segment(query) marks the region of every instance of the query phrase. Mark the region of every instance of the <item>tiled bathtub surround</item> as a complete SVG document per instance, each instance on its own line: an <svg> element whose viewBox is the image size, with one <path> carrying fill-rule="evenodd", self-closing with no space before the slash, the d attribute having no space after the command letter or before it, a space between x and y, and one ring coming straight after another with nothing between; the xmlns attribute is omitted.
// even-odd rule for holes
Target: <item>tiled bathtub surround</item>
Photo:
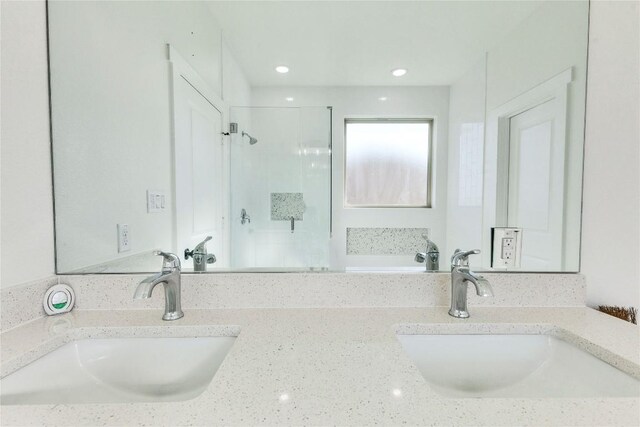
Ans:
<svg viewBox="0 0 640 427"><path fill-rule="evenodd" d="M415 255L417 252L424 251L426 247L426 242L423 235L428 235L430 229L426 228L347 228L347 255Z"/></svg>
<svg viewBox="0 0 640 427"><path fill-rule="evenodd" d="M424 273L420 272L402 273L389 272L361 273L242 273L182 274L182 303L184 309L277 308L382 307L419 307L448 306L450 301L450 275L446 273ZM496 296L487 298L478 297L469 289L469 304L471 308L481 306L562 307L580 307L585 305L585 280L580 274L515 274L491 273L485 275L491 282ZM149 300L132 300L136 285L147 275L131 275L80 275L58 276L61 283L67 283L74 288L77 297L75 310L93 310L163 309L165 296L159 287ZM2 290L2 329L6 330L43 315L41 301L46 289L58 280L54 279Z"/></svg>
<svg viewBox="0 0 640 427"><path fill-rule="evenodd" d="M271 193L271 221L290 220L292 216L297 221L303 220L303 215L306 207L303 198L303 193Z"/></svg>

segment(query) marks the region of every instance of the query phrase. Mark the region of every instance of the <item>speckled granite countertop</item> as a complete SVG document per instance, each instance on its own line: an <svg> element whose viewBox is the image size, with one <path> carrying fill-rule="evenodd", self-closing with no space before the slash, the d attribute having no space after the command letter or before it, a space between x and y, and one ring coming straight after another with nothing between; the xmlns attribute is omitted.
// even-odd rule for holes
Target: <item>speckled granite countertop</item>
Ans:
<svg viewBox="0 0 640 427"><path fill-rule="evenodd" d="M288 425L518 425L621 425L636 426L640 424L640 398L488 399L458 399L441 397L432 390L394 337L397 333L551 333L591 352L637 377L640 373L640 340L637 327L587 308L472 308L471 319L461 320L448 316L444 307L420 308L187 310L185 318L169 323L161 321L161 312L156 310L88 311L78 310L61 316L36 320L2 333L2 374L7 374L68 341L81 337L235 335L239 332L238 338L210 385L201 395L189 401L156 403L1 406L1 425ZM279 398L285 392L290 399L283 401ZM400 395L391 391L401 389Z"/></svg>

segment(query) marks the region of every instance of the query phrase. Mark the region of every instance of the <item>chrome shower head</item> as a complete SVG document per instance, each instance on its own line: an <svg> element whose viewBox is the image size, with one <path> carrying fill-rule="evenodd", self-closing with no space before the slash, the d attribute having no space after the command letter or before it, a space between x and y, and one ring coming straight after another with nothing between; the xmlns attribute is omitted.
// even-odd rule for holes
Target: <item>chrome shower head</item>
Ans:
<svg viewBox="0 0 640 427"><path fill-rule="evenodd" d="M248 136L249 138L249 144L252 145L256 144L258 141L258 140L247 133L243 131L242 134L243 138L244 136Z"/></svg>

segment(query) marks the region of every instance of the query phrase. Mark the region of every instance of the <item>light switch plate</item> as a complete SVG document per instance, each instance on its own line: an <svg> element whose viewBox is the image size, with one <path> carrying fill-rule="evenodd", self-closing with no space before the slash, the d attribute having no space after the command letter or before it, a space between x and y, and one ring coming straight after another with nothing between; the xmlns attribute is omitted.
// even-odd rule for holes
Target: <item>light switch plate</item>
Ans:
<svg viewBox="0 0 640 427"><path fill-rule="evenodd" d="M147 190L147 213L157 213L165 211L166 207L166 196L163 191L153 190Z"/></svg>
<svg viewBox="0 0 640 427"><path fill-rule="evenodd" d="M492 267L500 269L516 269L520 268L521 262L522 243L523 231L521 228L504 227L494 227L492 230Z"/></svg>

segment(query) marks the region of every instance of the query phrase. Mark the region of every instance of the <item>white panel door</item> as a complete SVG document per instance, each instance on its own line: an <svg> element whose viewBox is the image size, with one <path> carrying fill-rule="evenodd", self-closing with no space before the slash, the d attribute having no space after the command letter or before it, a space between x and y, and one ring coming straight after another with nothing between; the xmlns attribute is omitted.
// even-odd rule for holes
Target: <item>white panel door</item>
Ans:
<svg viewBox="0 0 640 427"><path fill-rule="evenodd" d="M508 226L523 228L521 270L556 271L562 268L563 246L564 166L565 136L561 130L565 127L557 125L557 100L551 100L510 118L508 209Z"/></svg>
<svg viewBox="0 0 640 427"><path fill-rule="evenodd" d="M192 260L184 261L184 249L191 249L208 235L214 237L207 245L208 250L222 260L223 234L223 198L222 190L223 180L222 157L222 113L193 87L184 77L180 76L177 80L174 90L175 156L176 239L178 253L185 267L192 267Z"/></svg>

